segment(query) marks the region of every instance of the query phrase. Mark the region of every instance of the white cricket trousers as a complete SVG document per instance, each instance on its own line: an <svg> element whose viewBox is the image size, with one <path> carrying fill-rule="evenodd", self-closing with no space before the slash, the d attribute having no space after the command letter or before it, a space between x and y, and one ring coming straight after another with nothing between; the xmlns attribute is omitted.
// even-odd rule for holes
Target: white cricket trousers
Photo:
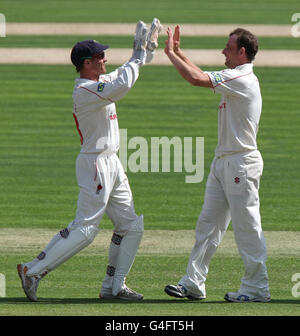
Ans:
<svg viewBox="0 0 300 336"><path fill-rule="evenodd" d="M78 184L80 188L77 205L76 217L69 227L73 229L76 227L81 227L87 225L93 225L97 227L105 212L111 220L114 226L114 231L122 235L130 230L136 221L138 217L135 212L132 194L127 177L120 161L116 154L107 155L91 154L79 154L76 163L76 172Z"/></svg>
<svg viewBox="0 0 300 336"><path fill-rule="evenodd" d="M110 269L113 268L114 272L107 275L104 282L106 286L112 290L114 296L121 290L127 275L132 265L141 240L144 228L143 220L143 216L137 216L135 212L132 195L127 179L120 161L116 154L107 155L91 154L79 154L76 161L76 171L77 179L80 190L78 198L76 215L75 220L70 223L67 228L56 234L48 244L40 255L32 261L26 264L28 270L27 275L44 275L54 269L87 246L93 241L99 230L98 226L105 212L112 221L114 226L114 232L110 247L109 257Z"/></svg>
<svg viewBox="0 0 300 336"><path fill-rule="evenodd" d="M266 247L261 225L259 194L259 183L263 168L263 161L259 150L219 157L215 157L212 163L206 186L205 198L202 210L197 223L195 235L196 241L191 252L186 274L178 283L183 285L192 293L206 295L205 286L210 260L220 243L231 220L237 246L245 267L245 272L241 281L240 292L244 294L257 295L264 297L270 297L266 264Z"/></svg>

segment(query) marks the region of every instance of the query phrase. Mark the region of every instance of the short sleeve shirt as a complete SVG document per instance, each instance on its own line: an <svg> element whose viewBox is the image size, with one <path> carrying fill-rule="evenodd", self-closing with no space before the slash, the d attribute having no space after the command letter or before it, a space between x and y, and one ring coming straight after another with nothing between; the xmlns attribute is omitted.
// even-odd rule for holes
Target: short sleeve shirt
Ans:
<svg viewBox="0 0 300 336"><path fill-rule="evenodd" d="M221 99L219 104L218 119L218 143L215 152L217 156L232 154L240 152L253 150L257 149L256 139L262 106L262 101L259 82L253 71L253 64L249 63L240 65L233 69L227 69L219 71L206 72L209 76L215 93L221 94Z"/></svg>

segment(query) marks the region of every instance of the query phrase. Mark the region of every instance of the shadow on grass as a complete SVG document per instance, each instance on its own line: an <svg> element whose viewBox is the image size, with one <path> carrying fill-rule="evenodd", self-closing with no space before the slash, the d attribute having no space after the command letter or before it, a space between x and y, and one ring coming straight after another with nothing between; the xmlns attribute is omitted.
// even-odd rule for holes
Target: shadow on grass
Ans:
<svg viewBox="0 0 300 336"><path fill-rule="evenodd" d="M37 302L31 302L26 298L14 297L9 298L0 298L0 304L36 304L34 305L43 304L58 304L56 305L65 304L172 304L235 304L236 303L230 303L224 300L220 301L199 300L177 299L144 299L140 301L127 301L118 299L106 300L101 300L97 298L39 298ZM271 302L265 304L298 304L300 307L300 300L278 299L272 299ZM262 303L255 303L258 304ZM256 304L252 303L250 304Z"/></svg>

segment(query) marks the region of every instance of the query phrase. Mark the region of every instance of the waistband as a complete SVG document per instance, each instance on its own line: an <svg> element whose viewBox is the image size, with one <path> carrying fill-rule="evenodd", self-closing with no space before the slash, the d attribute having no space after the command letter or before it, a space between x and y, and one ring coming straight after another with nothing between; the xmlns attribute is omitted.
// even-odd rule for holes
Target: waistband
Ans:
<svg viewBox="0 0 300 336"><path fill-rule="evenodd" d="M240 154L249 154L249 153L258 151L257 149L253 149L255 150L242 151L231 153L226 154L218 155L215 156L216 159L220 159L225 157L232 156Z"/></svg>
<svg viewBox="0 0 300 336"><path fill-rule="evenodd" d="M102 152L79 152L79 154L89 155L89 154L93 155L97 155L110 156L116 154L117 154L117 152L107 151L108 152L104 151Z"/></svg>
<svg viewBox="0 0 300 336"><path fill-rule="evenodd" d="M90 155L98 157L108 158L112 157L117 156L117 153L115 152L111 152L107 153L103 152L81 152L77 155Z"/></svg>

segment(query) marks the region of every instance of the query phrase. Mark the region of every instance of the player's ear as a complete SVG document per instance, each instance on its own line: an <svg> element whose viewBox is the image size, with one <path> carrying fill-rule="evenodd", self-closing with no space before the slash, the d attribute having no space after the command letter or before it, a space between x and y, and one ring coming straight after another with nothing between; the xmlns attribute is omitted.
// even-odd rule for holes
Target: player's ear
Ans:
<svg viewBox="0 0 300 336"><path fill-rule="evenodd" d="M246 51L245 47L241 47L239 50L239 55L242 56L248 56L246 55Z"/></svg>
<svg viewBox="0 0 300 336"><path fill-rule="evenodd" d="M89 66L91 62L89 59L85 59L83 65L84 66Z"/></svg>

